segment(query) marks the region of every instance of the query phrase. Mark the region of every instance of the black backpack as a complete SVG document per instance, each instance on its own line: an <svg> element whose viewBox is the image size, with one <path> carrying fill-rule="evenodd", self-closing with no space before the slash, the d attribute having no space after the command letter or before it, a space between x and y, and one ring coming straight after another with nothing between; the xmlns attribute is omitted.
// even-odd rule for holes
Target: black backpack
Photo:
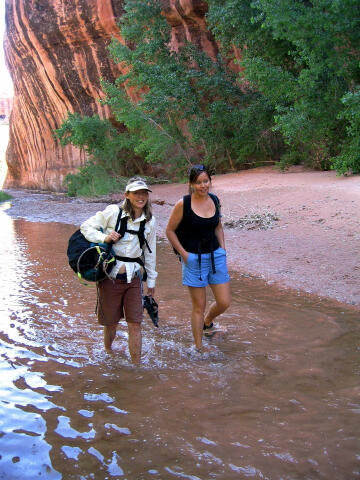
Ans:
<svg viewBox="0 0 360 480"><path fill-rule="evenodd" d="M112 244L102 243L96 244L87 240L79 229L73 233L68 242L67 254L70 267L77 275L81 279L94 282L99 282L109 275L117 259L126 262L137 262L144 270L143 281L146 281L147 277L143 256L144 256L144 243L151 254L151 250L144 235L146 220L142 220L138 231L127 229L127 216L121 218L122 210L120 207L116 223L115 229L119 234L121 239L126 232L138 235L140 246L143 252L142 257L136 257L136 258L117 256L112 248Z"/></svg>
<svg viewBox="0 0 360 480"><path fill-rule="evenodd" d="M115 263L115 254L112 249L112 244L104 243L100 243L98 244L88 241L81 232L79 228L69 238L67 250L68 262L73 271L77 274L78 278L93 282L99 282L109 275ZM122 212L120 208L116 224L115 230L118 230Z"/></svg>

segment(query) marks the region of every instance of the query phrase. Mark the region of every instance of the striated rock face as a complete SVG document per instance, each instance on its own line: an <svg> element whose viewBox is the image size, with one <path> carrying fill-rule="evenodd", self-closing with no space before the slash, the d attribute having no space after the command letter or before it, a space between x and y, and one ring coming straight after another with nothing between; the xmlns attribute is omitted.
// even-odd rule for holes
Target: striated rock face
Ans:
<svg viewBox="0 0 360 480"><path fill-rule="evenodd" d="M65 175L73 171L84 162L83 155L76 149L69 147L63 149L53 135L53 131L60 126L68 111L89 115L97 112L102 118L109 113L96 101L101 97L100 76L112 82L118 73L117 67L109 61L106 46L113 35L120 35L115 20L122 14L121 1L101 0L74 0L70 2L55 0L6 0L6 16L7 34L4 42L7 62L14 84L14 102L10 121L9 144L7 152L8 173L5 186L60 190Z"/></svg>
<svg viewBox="0 0 360 480"><path fill-rule="evenodd" d="M85 161L84 154L70 146L63 149L52 133L59 127L69 111L87 115L98 114L102 118L110 116L107 107L101 106L97 100L101 98L100 77L113 82L120 72L120 68L110 60L106 47L113 36L122 39L116 23L122 12L123 0L6 0L6 20L7 32L4 42L7 63L14 83L14 100L10 123L10 133L7 154L8 174L5 184L7 188L15 187L62 190L62 183L66 174L73 172ZM164 0L164 13L172 28L172 46L175 50L186 39L194 42L211 55L215 55L218 49L211 35L207 30L204 18L207 7L206 3L198 0Z"/></svg>
<svg viewBox="0 0 360 480"><path fill-rule="evenodd" d="M213 37L207 28L205 18L208 7L206 2L199 0L168 0L164 2L164 13L167 20L172 28L171 37L171 47L177 51L179 47L185 40L196 45L202 50L206 51L208 55L214 58L217 54L218 50Z"/></svg>

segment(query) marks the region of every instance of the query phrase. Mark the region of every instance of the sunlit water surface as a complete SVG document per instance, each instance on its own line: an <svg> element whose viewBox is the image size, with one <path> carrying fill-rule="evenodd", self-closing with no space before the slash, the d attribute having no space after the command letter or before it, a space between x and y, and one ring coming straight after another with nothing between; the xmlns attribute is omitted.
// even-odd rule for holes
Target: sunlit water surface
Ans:
<svg viewBox="0 0 360 480"><path fill-rule="evenodd" d="M121 324L111 357L105 354L102 345L102 331L94 315L96 292L94 286L82 286L67 265L66 254L67 240L75 227L58 223L37 223L10 219L3 210L0 214L1 225L0 326L1 373L0 418L0 478L8 479L189 479L360 479L359 313L353 309L289 291L282 291L241 275L234 275L231 284L233 299L231 307L220 319L227 332L206 341L213 351L205 356L194 352L190 327L190 306L187 290L180 285L180 265L166 243L160 243L158 258L159 281L156 295L160 308L160 329L155 329L147 316L144 322L143 365L136 368L129 363L126 328Z"/></svg>

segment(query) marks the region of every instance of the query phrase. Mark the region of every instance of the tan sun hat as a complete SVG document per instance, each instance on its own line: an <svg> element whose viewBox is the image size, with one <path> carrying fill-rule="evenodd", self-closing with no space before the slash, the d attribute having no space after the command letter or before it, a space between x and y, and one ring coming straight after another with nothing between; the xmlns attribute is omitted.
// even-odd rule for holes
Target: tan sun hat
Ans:
<svg viewBox="0 0 360 480"><path fill-rule="evenodd" d="M134 192L140 190L146 190L150 192L152 192L149 188L145 181L141 180L135 180L126 186L126 192Z"/></svg>

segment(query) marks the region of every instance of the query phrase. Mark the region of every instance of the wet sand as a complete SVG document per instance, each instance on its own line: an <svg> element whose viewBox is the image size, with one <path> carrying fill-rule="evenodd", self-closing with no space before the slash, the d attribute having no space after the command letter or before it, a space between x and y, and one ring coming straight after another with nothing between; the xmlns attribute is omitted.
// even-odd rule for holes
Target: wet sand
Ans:
<svg viewBox="0 0 360 480"><path fill-rule="evenodd" d="M278 285L283 288L290 288L353 305L360 306L360 256L359 252L360 230L360 176L337 177L335 172L320 172L308 171L300 167L292 167L288 172L282 173L271 167L267 167L213 177L213 190L221 199L224 224L229 224L245 218L248 224L234 228L224 227L230 268L244 275L250 275ZM104 208L107 203L121 200L120 195L94 200L70 199L61 194L32 193L28 191L8 190L14 197L6 213L15 218L25 218L32 221L54 221L78 225L90 215ZM158 235L163 238L167 221L174 204L182 195L186 194L187 186L183 184L152 185L154 211L158 221ZM269 220L269 225L256 225L255 219Z"/></svg>

